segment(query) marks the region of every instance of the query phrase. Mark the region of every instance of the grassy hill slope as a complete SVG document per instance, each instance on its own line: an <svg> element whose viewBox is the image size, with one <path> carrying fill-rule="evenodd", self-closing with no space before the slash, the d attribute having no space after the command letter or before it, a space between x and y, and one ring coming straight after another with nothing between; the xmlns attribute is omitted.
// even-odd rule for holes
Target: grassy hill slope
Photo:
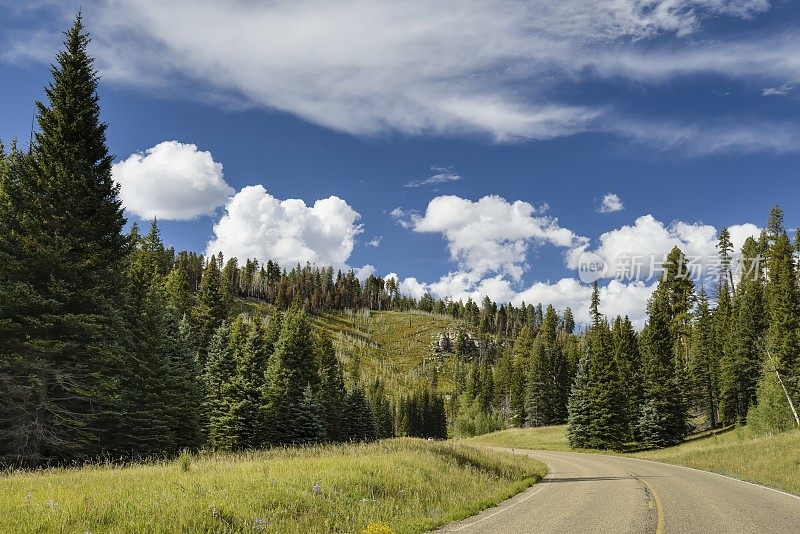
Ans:
<svg viewBox="0 0 800 534"><path fill-rule="evenodd" d="M339 313L317 314L311 316L314 326L329 331L341 361L348 370L357 358L362 378L367 384L375 378L380 378L391 395L409 393L422 384L429 384L433 366L438 369L439 392L449 392L453 385L455 361L453 354L440 353L435 359L432 344L438 334L457 328L458 322L447 316L412 310L407 312L359 310ZM268 316L274 310L271 306L256 301L236 299L234 312L258 316Z"/></svg>
<svg viewBox="0 0 800 534"><path fill-rule="evenodd" d="M0 514L5 525L14 525L15 532L270 532L301 533L328 532L360 532L371 523L384 523L397 532L418 532L471 515L509 497L541 479L546 471L544 464L525 458L494 454L463 444L424 441L404 438L366 445L329 446L189 457L170 462L124 467L95 467L14 473L0 477Z"/></svg>
<svg viewBox="0 0 800 534"><path fill-rule="evenodd" d="M454 358L452 354L443 354L438 358L433 357L432 344L436 335L454 327L454 320L445 316L416 311L404 312L387 311L375 312L364 311L314 316L316 325L326 329L332 334L338 354L346 366L351 365L355 357L359 360L362 377L368 381L374 378L381 378L390 393L407 393L419 385L429 383L433 366L438 369L439 389L443 391L452 388Z"/></svg>

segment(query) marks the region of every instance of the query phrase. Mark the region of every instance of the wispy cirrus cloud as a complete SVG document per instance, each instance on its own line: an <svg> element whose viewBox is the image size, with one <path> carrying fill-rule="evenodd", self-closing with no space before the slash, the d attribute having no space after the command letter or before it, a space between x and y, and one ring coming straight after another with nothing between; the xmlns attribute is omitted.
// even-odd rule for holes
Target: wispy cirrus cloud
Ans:
<svg viewBox="0 0 800 534"><path fill-rule="evenodd" d="M708 36L703 32L706 20L725 18L747 20L771 8L767 0L528 0L445 0L433 3L426 1L309 0L302 2L201 1L101 0L85 11L104 80L182 96L198 94L217 103L255 106L286 112L317 125L365 137L393 131L408 135L481 135L497 142L544 140L590 131L618 135L658 147L679 148L672 139L687 139L710 126L700 121L681 126L647 117L635 120L609 101L580 102L564 96L563 85L585 84L600 80L657 84L682 77L711 73L758 86L778 88L783 81L800 77L800 31L789 30L775 34L746 33ZM723 142L690 143L689 155L723 151L798 151L798 143L758 141L759 134L774 127L768 118L740 124L736 135ZM30 47L21 32L6 32L6 58L21 61L27 54L41 62L51 40L44 31L57 36L64 21L54 27L29 26ZM78 2L36 1L35 9L61 10L66 20L78 6ZM653 136L651 125L668 133ZM798 124L784 124L783 128L798 131Z"/></svg>
<svg viewBox="0 0 800 534"><path fill-rule="evenodd" d="M455 172L451 166L445 166L433 165L430 170L435 173L425 178L416 180L412 180L405 183L404 187L409 188L416 188L453 182L462 180L462 176Z"/></svg>

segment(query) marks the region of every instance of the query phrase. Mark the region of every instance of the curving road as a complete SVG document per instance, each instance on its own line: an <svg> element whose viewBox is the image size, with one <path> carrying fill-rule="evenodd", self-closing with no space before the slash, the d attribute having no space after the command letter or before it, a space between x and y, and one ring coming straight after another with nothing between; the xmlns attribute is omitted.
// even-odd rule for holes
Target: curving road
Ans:
<svg viewBox="0 0 800 534"><path fill-rule="evenodd" d="M448 525L436 532L452 532L489 534L546 533L570 534L585 533L729 534L740 533L800 533L800 497L703 471L638 459L568 452L524 451L517 449L516 454L524 453L547 464L549 468L549 475L538 484L497 506L465 520Z"/></svg>

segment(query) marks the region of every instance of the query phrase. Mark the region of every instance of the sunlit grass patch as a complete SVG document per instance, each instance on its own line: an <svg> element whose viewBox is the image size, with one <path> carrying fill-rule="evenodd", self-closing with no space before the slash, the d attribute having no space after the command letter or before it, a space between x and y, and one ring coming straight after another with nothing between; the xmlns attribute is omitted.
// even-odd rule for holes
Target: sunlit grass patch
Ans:
<svg viewBox="0 0 800 534"><path fill-rule="evenodd" d="M800 495L800 430L768 436L754 436L747 427L739 427L730 431L687 442L674 447L637 453L633 456L681 465L715 472Z"/></svg>
<svg viewBox="0 0 800 534"><path fill-rule="evenodd" d="M499 447L570 451L566 438L566 425L524 428L512 428L469 438L464 442L482 445L489 445Z"/></svg>
<svg viewBox="0 0 800 534"><path fill-rule="evenodd" d="M328 446L302 449L280 449L248 453L199 455L156 464L121 467L92 467L16 473L0 477L0 515L13 532L298 532L361 532L371 524L388 526L395 532L419 532L469 515L509 497L540 479L546 472L543 464L526 458L500 455L463 444L397 439L369 445Z"/></svg>

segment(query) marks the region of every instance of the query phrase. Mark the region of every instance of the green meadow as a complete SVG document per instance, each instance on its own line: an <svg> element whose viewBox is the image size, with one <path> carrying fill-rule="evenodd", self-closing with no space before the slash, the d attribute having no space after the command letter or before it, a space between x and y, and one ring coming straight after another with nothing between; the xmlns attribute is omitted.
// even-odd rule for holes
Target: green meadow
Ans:
<svg viewBox="0 0 800 534"><path fill-rule="evenodd" d="M505 499L540 480L547 473L544 465L534 460L489 452L466 444L401 438L370 444L277 449L237 454L184 455L174 461L125 466L95 466L10 473L0 477L0 516L4 525L13 525L15 532L165 533L170 532L270 532L293 533L338 532L420 532L468 516Z"/></svg>

